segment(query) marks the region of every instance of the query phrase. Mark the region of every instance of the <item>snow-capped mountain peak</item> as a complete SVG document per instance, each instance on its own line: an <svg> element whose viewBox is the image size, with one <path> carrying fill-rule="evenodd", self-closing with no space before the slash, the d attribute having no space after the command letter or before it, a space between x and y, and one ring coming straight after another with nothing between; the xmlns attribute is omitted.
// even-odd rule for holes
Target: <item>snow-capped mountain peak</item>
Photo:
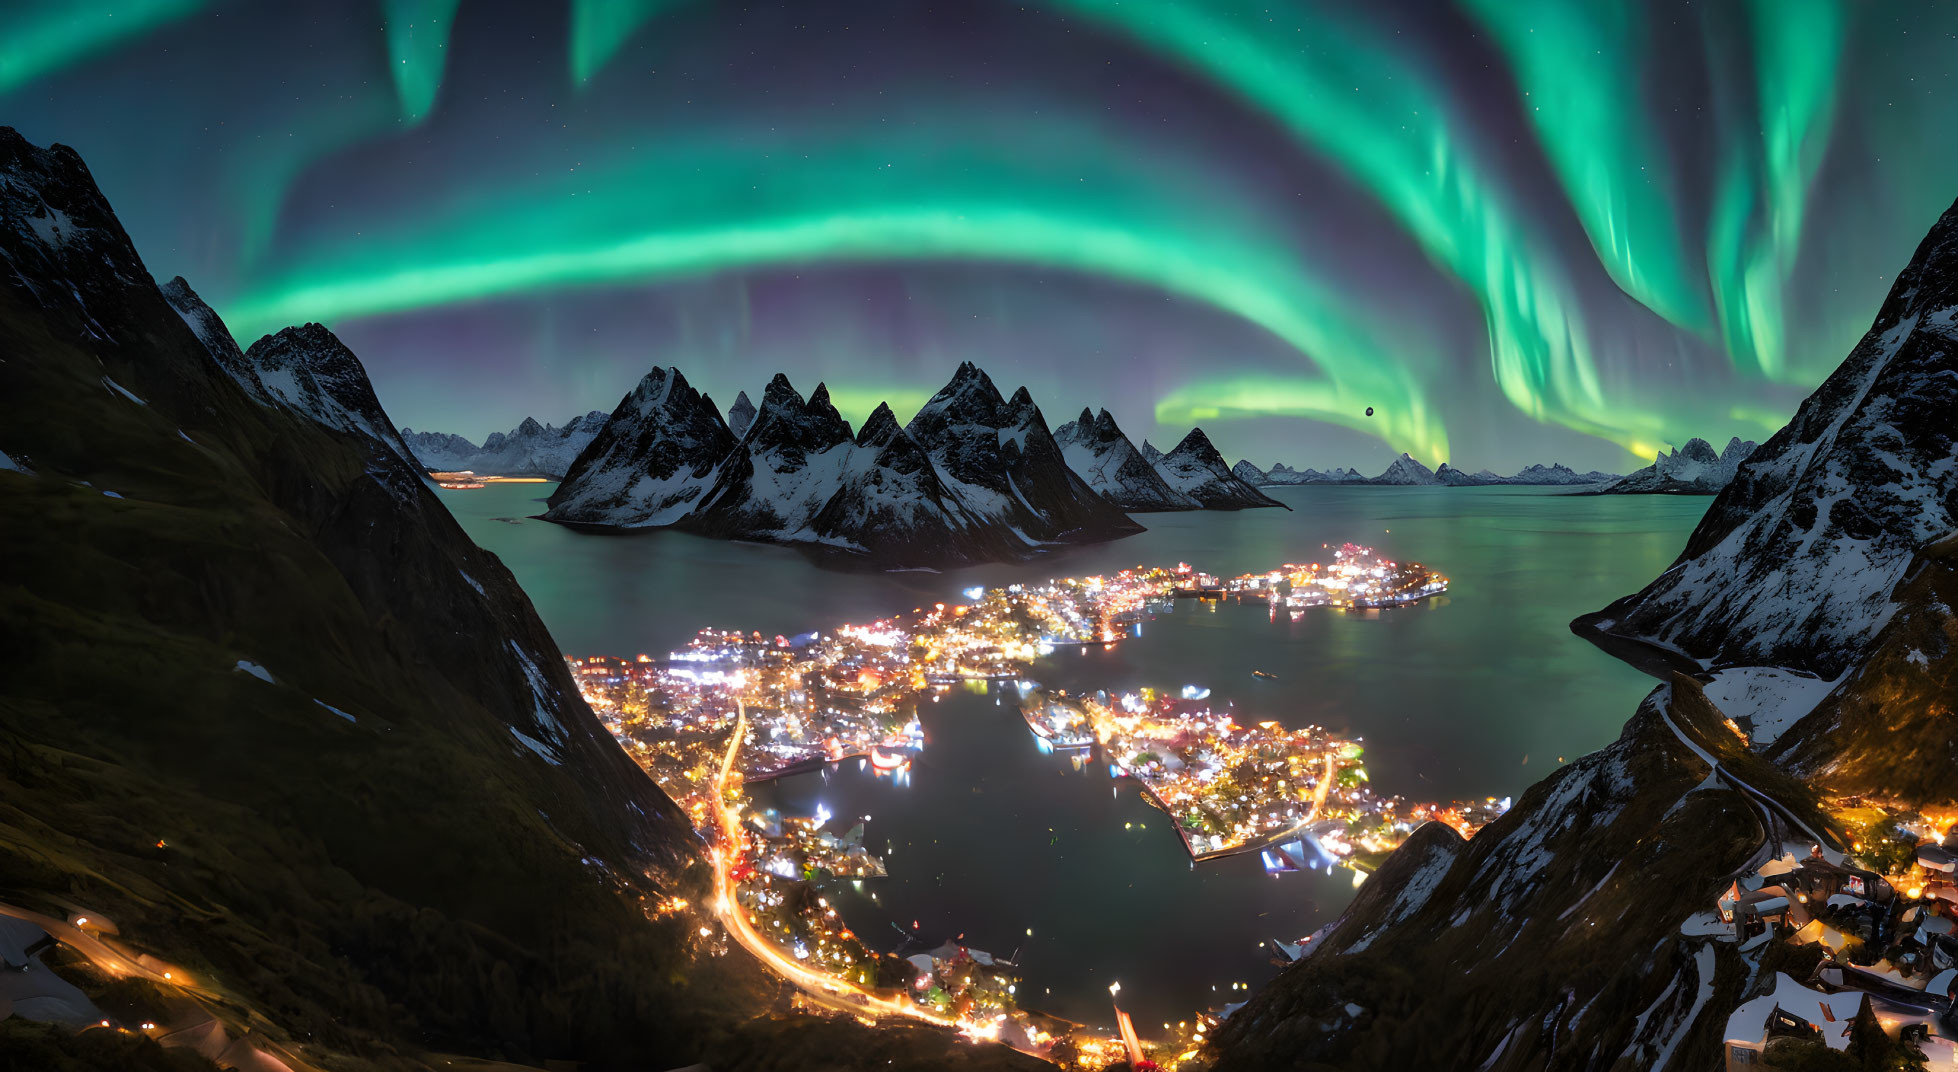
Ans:
<svg viewBox="0 0 1958 1072"><path fill-rule="evenodd" d="M1381 475L1372 479L1369 483L1400 486L1438 486L1444 482L1432 471L1406 453L1402 453Z"/></svg>
<svg viewBox="0 0 1958 1072"><path fill-rule="evenodd" d="M244 355L260 386L282 406L305 415L325 426L369 437L392 451L405 466L416 466L413 453L386 416L357 357L333 333L320 324L310 323L280 330L255 342Z"/></svg>
<svg viewBox="0 0 1958 1072"><path fill-rule="evenodd" d="M568 468L565 478L550 498L546 519L584 523L629 526L669 525L685 515L698 503L736 442L710 399L696 391L676 368L655 367L622 399L607 421Z"/></svg>
<svg viewBox="0 0 1958 1072"><path fill-rule="evenodd" d="M1172 489L1193 499L1208 509L1239 509L1253 507L1284 506L1235 475L1201 428L1193 428L1175 448L1155 463L1155 467Z"/></svg>
<svg viewBox="0 0 1958 1072"><path fill-rule="evenodd" d="M1133 511L1161 511L1199 509L1197 501L1171 488L1154 466L1147 461L1121 430L1105 408L1097 416L1085 407L1077 419L1054 430L1053 436L1069 468L1099 494L1122 509Z"/></svg>

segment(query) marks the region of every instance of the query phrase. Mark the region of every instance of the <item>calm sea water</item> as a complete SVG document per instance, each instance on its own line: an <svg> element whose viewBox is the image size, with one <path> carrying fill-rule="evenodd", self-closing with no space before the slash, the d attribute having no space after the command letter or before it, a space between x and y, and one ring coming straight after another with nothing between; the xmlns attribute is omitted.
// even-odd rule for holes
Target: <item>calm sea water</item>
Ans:
<svg viewBox="0 0 1958 1072"><path fill-rule="evenodd" d="M663 533L613 537L575 533L532 519L550 485L506 485L440 494L471 535L510 566L567 654L664 655L706 625L790 634L956 598L964 587L1182 561L1224 576L1328 556L1322 545L1353 541L1438 569L1452 580L1449 596L1416 608L1365 613L1316 608L1296 621L1258 605L1182 603L1112 650L1063 650L1034 676L1069 688L1204 685L1251 717L1326 726L1363 738L1375 790L1433 800L1515 795L1561 763L1611 741L1652 682L1567 632L1568 620L1642 586L1671 563L1708 502L1700 498L1568 496L1549 489L1292 488L1275 492L1294 510L1141 515L1148 533L1027 563L938 573L850 574L817 569L795 551ZM1350 873L1265 876L1255 855L1192 867L1167 819L1102 769L1036 750L1010 695L963 690L924 706L927 749L903 783L847 766L787 781L772 792L785 807L870 818L868 844L890 852L890 876L835 898L860 934L900 939L893 924L1009 956L1019 950L1027 1004L1079 1020L1105 1021L1112 980L1145 1026L1243 996L1231 986L1270 977L1260 939L1294 940L1334 917L1351 895Z"/></svg>

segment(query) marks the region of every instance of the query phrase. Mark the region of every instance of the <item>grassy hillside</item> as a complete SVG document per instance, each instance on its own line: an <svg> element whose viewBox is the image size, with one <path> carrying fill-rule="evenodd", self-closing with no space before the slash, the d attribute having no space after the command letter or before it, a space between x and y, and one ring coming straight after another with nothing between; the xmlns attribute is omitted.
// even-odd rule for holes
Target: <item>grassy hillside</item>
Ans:
<svg viewBox="0 0 1958 1072"><path fill-rule="evenodd" d="M367 439L249 399L164 301L72 151L37 149L0 127L0 250L12 270L0 286L0 447L15 466L0 473L0 901L60 917L78 908L116 923L129 946L177 964L196 982L194 993L77 974L103 1008L129 1014L193 997L229 1024L318 1069L447 1067L435 1054L660 1070L702 1060L733 1067L937 1067L1012 1061L1009 1051L966 1047L940 1032L882 1031L780 1015L785 995L740 952L724 955L709 919L650 910L667 897L698 901L706 880L696 839L671 804L614 744L580 699L556 649L507 569L469 541L417 476ZM0 1033L0 1064L169 1068L177 1056L13 1024ZM59 241L41 240L50 218L62 222Z"/></svg>
<svg viewBox="0 0 1958 1072"><path fill-rule="evenodd" d="M1938 543L1922 551L1893 596L1900 608L1872 644L1867 661L1813 711L1774 743L1773 758L1831 792L1899 802L1915 809L1948 810L1958 805L1958 735L1953 734L1954 712L1958 712L1958 661L1951 658L1958 642L1958 537Z"/></svg>

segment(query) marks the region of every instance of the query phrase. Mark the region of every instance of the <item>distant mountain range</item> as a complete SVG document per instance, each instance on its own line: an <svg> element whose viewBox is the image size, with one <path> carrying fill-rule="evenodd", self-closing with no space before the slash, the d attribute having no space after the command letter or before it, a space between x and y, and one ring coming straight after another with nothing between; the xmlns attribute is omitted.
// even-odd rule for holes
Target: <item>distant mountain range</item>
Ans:
<svg viewBox="0 0 1958 1072"><path fill-rule="evenodd" d="M1592 494L1716 494L1732 480L1741 462L1754 451L1756 444L1735 438L1718 454L1705 440L1694 438L1677 450L1658 457L1654 464L1624 476L1596 471L1579 473L1562 464L1533 464L1510 476L1501 476L1485 469L1470 474L1445 463L1433 471L1403 452L1379 476L1367 477L1350 468L1323 472L1313 469L1295 470L1279 463L1266 472L1247 460L1241 460L1230 470L1241 482L1258 487L1322 484L1393 486L1567 486Z"/></svg>
<svg viewBox="0 0 1958 1072"><path fill-rule="evenodd" d="M1246 460L1240 460L1231 470L1241 481L1261 487L1324 484L1392 486L1482 486L1505 485L1555 486L1589 486L1606 485L1621 478L1613 474L1598 472L1578 473L1563 465L1532 465L1511 476L1500 476L1486 469L1468 474L1445 463L1437 470L1431 470L1404 452L1380 474L1370 478L1351 468L1322 471L1313 469L1295 470L1281 463L1266 471Z"/></svg>
<svg viewBox="0 0 1958 1072"><path fill-rule="evenodd" d="M418 432L404 427L399 432L415 460L428 470L440 472L472 471L484 475L532 476L562 479L572 463L598 433L608 416L600 410L571 418L562 426L540 423L528 417L509 433L493 433L479 446L462 436L436 432Z"/></svg>
<svg viewBox="0 0 1958 1072"><path fill-rule="evenodd" d="M693 388L677 368L655 368L626 396L567 470L543 518L568 525L615 529L670 527L719 538L789 544L883 568L943 566L1023 557L1049 547L1114 539L1143 530L1125 512L1282 506L1232 474L1201 429L1153 463L1129 441L1106 410L1051 429L1024 386L1004 397L984 371L967 361L905 426L881 405L854 435L821 383L806 399L779 373L768 385L757 408L743 392L724 418L711 399Z"/></svg>
<svg viewBox="0 0 1958 1072"><path fill-rule="evenodd" d="M1733 480L1741 464L1755 451L1757 443L1733 437L1723 451L1716 453L1706 440L1693 438L1682 447L1656 458L1653 464L1629 474L1598 490L1602 494L1717 494Z"/></svg>

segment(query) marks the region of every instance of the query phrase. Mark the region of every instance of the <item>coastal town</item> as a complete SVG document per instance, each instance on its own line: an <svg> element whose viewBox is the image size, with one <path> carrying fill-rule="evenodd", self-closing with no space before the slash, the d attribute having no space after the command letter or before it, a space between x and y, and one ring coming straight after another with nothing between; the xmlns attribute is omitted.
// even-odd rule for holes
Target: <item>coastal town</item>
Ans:
<svg viewBox="0 0 1958 1072"><path fill-rule="evenodd" d="M1854 837L1845 853L1809 836L1772 837L1763 859L1732 879L1713 905L1684 922L1682 934L1735 945L1773 974L1761 994L1741 1004L1729 1015L1724 1036L1726 1070L1784 1066L1802 1050L1823 1047L1839 1053L1889 1038L1923 1056L1922 1068L1958 1067L1958 1018L1951 1014L1958 984L1958 814L1928 814L1897 803L1852 799L1830 801L1831 816Z"/></svg>
<svg viewBox="0 0 1958 1072"><path fill-rule="evenodd" d="M1262 603L1288 614L1404 607L1447 591L1446 577L1348 543L1317 561L1223 579L1183 564L962 591L963 602L935 604L889 618L786 637L707 628L667 656L568 658L581 692L611 731L714 844L721 917L730 932L819 1003L859 1015L898 1015L956 1026L966 1034L1089 1067L1132 1056L1130 1044L1168 1054L1191 1048L1217 1014L1170 1026L1153 1044L1085 1032L1022 1007L1011 961L952 942L875 950L842 921L823 893L825 883L881 878L887 865L863 845L868 817L789 816L753 803L746 785L855 760L876 775L902 779L927 743L915 711L922 700L968 682L990 682L1017 693L1027 727L1043 748L1092 754L1169 816L1194 862L1257 851L1271 873L1346 865L1358 881L1418 825L1436 818L1469 835L1507 808L1507 800L1430 805L1372 792L1363 762L1364 746L1319 727L1240 722L1229 703L1208 703L1208 689L1071 696L1033 681L1039 660L1066 646L1117 645L1144 621L1182 599Z"/></svg>

